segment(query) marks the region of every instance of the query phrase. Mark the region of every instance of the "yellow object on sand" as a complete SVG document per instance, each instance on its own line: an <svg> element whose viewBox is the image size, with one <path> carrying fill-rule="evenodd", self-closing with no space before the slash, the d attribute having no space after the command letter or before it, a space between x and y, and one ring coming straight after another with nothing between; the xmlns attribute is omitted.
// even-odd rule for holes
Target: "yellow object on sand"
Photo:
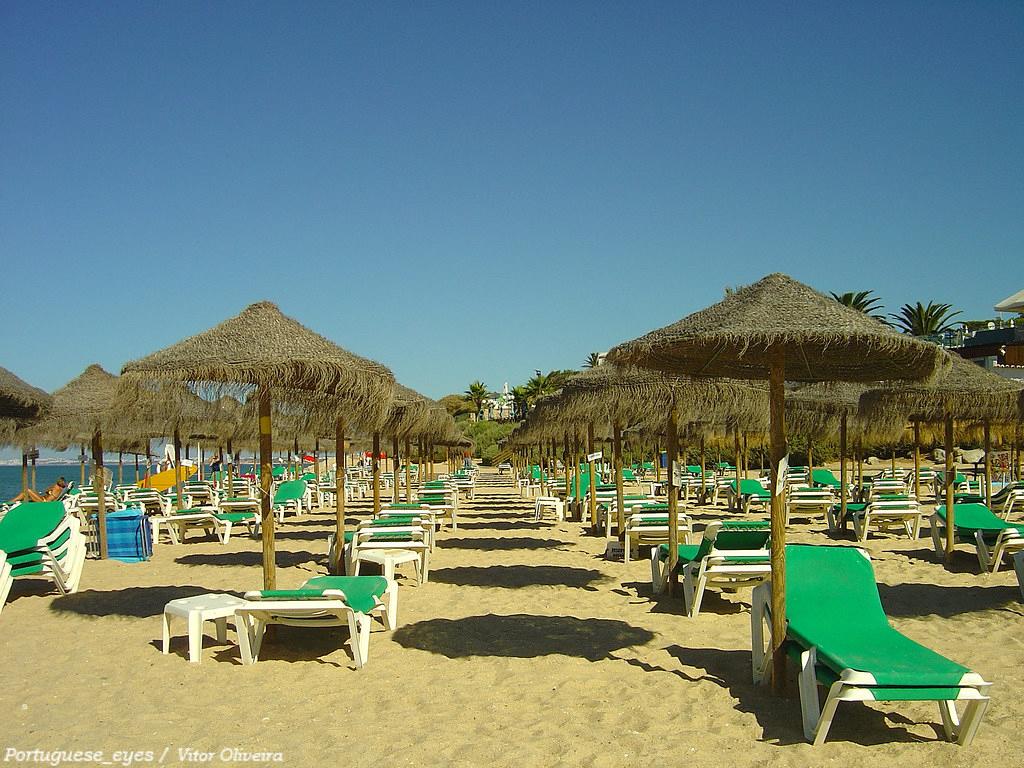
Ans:
<svg viewBox="0 0 1024 768"><path fill-rule="evenodd" d="M172 468L155 474L140 482L139 486L145 488L151 488L162 492L174 486L176 482L176 470ZM193 475L197 473L198 468L194 466L190 467L184 466L181 469L181 474L182 482L186 481Z"/></svg>

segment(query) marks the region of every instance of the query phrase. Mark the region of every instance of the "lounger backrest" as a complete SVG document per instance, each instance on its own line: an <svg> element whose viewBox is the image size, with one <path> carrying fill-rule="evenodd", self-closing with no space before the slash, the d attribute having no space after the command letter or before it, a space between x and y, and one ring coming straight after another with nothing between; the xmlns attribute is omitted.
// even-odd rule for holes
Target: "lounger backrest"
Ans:
<svg viewBox="0 0 1024 768"><path fill-rule="evenodd" d="M39 541L51 535L61 524L67 515L64 505L58 500L48 502L23 502L10 509L0 521L0 550L11 553L35 547Z"/></svg>
<svg viewBox="0 0 1024 768"><path fill-rule="evenodd" d="M954 526L959 534L973 534L977 531L990 534L997 534L1006 529L1015 529L1024 533L1024 525L1013 525L996 516L988 507L980 503L953 504L954 514ZM936 514L941 520L946 521L947 510L945 505L941 505L936 508Z"/></svg>
<svg viewBox="0 0 1024 768"><path fill-rule="evenodd" d="M758 480L752 479L742 479L740 485L740 491L741 495L748 495L762 497L769 495L770 493ZM732 479L730 488L731 487L735 493L736 487L736 481Z"/></svg>
<svg viewBox="0 0 1024 768"><path fill-rule="evenodd" d="M273 501L274 505L296 501L303 499L306 492L306 482L303 480L283 481L278 488Z"/></svg>

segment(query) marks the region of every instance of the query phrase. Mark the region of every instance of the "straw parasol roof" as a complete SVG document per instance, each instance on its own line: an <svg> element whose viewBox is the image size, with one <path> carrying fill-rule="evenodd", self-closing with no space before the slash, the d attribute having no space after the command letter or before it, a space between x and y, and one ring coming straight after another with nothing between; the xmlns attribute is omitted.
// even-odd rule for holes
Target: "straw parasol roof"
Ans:
<svg viewBox="0 0 1024 768"><path fill-rule="evenodd" d="M115 432L124 427L124 416L115 421L118 413L113 407L119 379L96 364L91 364L78 376L54 392L52 406L47 417L25 432L26 436L43 444L61 446L91 440L95 434L109 431Z"/></svg>
<svg viewBox="0 0 1024 768"><path fill-rule="evenodd" d="M351 353L285 315L271 302L261 302L249 306L239 314L212 328L138 360L127 363L122 370L124 378L131 381L164 380L189 382L225 394L248 394L254 386L283 391L294 390L341 396L350 410L368 414L386 412L395 379L387 367Z"/></svg>
<svg viewBox="0 0 1024 768"><path fill-rule="evenodd" d="M39 418L45 414L52 402L51 396L44 391L30 385L8 370L0 366L0 439L9 439L15 429Z"/></svg>
<svg viewBox="0 0 1024 768"><path fill-rule="evenodd" d="M860 399L860 413L865 419L903 425L907 420L927 422L942 421L948 417L963 421L1006 423L1019 419L1024 389L1020 383L1003 378L957 355L943 352L948 364L944 373L932 383L919 385L905 384L875 388L864 392Z"/></svg>
<svg viewBox="0 0 1024 768"><path fill-rule="evenodd" d="M637 364L669 372L750 379L767 378L769 350L782 350L786 363L786 379L792 381L875 381L891 379L920 379L930 377L942 360L939 347L900 333L861 312L852 309L783 274L775 272L727 297L722 301L677 322L617 346L608 353L608 361L620 364Z"/></svg>

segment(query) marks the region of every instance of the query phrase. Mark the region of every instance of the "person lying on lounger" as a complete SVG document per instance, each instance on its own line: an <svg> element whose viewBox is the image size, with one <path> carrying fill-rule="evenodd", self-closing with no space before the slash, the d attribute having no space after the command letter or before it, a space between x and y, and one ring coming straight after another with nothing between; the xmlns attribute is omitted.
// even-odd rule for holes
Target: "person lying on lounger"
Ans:
<svg viewBox="0 0 1024 768"><path fill-rule="evenodd" d="M10 503L14 503L23 501L38 502L54 501L60 498L67 488L67 482L63 476L58 478L56 482L46 489L42 495L29 488L11 499Z"/></svg>

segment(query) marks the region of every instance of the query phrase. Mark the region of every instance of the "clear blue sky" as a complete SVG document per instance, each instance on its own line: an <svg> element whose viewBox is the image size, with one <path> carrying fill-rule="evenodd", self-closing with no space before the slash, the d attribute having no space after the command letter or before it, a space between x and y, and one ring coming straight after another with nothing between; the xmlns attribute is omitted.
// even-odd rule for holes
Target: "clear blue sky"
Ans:
<svg viewBox="0 0 1024 768"><path fill-rule="evenodd" d="M579 366L586 355L665 324L721 298L723 289L780 269L823 290L876 289L892 312L904 301L947 300L974 317L990 317L992 304L1024 286L1024 5L1018 2L776 3L51 3L7 1L0 6L0 233L4 292L0 364L51 391L96 360L109 369L211 326L256 300L273 299L287 313L348 348L391 366L399 380L433 397L462 390L476 377L495 388L527 379L534 370Z"/></svg>

